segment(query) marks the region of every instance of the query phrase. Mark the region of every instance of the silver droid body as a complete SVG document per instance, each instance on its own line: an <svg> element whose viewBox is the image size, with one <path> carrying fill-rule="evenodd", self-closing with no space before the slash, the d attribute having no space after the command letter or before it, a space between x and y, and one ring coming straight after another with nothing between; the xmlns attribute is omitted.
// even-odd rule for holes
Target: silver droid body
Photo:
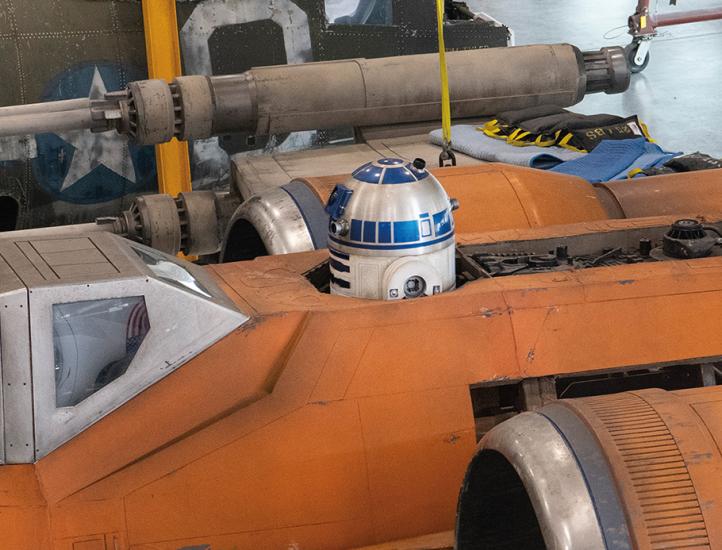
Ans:
<svg viewBox="0 0 722 550"><path fill-rule="evenodd" d="M418 159L411 164L400 159L386 158L362 166L353 173L352 178L334 190L327 206L329 217L329 245L332 294L368 299L391 300L429 296L452 290L455 286L455 237L452 211L457 205L448 196L439 182L425 167L425 163Z"/></svg>

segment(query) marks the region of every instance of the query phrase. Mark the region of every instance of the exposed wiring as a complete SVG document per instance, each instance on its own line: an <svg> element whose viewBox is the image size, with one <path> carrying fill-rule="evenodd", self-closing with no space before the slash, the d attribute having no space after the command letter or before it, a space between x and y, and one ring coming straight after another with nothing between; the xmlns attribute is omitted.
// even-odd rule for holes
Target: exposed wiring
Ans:
<svg viewBox="0 0 722 550"><path fill-rule="evenodd" d="M592 266L595 266L600 262L605 259L618 253L622 252L622 248L618 247L613 249L594 259L591 263Z"/></svg>
<svg viewBox="0 0 722 550"><path fill-rule="evenodd" d="M619 38L628 32L628 26L626 25L613 28L604 33L603 38L606 40L615 40ZM611 33L615 32L616 30L616 34L612 35Z"/></svg>

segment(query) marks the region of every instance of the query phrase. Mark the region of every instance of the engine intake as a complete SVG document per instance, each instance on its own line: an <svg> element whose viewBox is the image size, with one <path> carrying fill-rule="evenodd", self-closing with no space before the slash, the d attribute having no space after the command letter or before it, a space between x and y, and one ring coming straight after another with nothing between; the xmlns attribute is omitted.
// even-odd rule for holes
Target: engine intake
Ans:
<svg viewBox="0 0 722 550"><path fill-rule="evenodd" d="M710 387L672 392L654 389L556 402L537 411L522 414L492 429L484 438L467 471L459 500L457 523L457 549L462 550L481 548L627 549L648 548L714 547L722 532L722 483L718 474L722 461L718 446L722 440L722 425L717 420L722 409L722 387Z"/></svg>

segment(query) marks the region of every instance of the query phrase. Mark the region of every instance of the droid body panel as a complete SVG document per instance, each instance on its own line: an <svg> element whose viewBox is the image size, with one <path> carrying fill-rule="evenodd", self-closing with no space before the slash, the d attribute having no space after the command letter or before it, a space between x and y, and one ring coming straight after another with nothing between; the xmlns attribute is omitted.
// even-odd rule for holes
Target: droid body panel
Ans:
<svg viewBox="0 0 722 550"><path fill-rule="evenodd" d="M400 159L386 158L362 166L354 172L351 179L335 188L328 203L331 293L358 298L390 300L428 296L451 290L455 287L455 235L452 211L454 206L438 180L426 170L423 161L408 163Z"/></svg>

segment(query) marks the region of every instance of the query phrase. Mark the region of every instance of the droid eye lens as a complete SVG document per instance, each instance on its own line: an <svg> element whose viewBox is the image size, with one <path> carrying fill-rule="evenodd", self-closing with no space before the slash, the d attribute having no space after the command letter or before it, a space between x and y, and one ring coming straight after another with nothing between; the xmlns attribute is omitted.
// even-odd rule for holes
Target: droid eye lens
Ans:
<svg viewBox="0 0 722 550"><path fill-rule="evenodd" d="M407 298L416 298L421 296L425 294L426 288L426 282L422 277L418 276L415 276L408 278L404 285L404 293Z"/></svg>

